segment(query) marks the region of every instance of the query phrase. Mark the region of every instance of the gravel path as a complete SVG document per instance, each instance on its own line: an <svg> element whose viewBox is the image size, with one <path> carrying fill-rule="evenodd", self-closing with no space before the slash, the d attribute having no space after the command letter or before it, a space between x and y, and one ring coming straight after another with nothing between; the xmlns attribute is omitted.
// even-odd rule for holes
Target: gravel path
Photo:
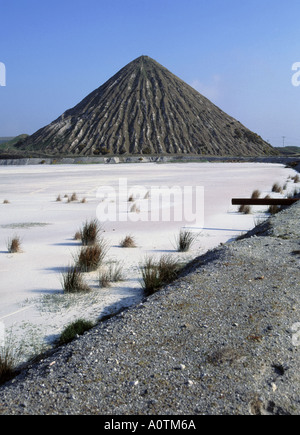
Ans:
<svg viewBox="0 0 300 435"><path fill-rule="evenodd" d="M300 339L300 224L300 202L253 230L250 237L223 246L195 260L185 275L171 285L137 305L99 325L87 333L21 373L17 378L0 388L0 414L87 414L122 415L269 414L300 414L300 380L299 361Z"/></svg>

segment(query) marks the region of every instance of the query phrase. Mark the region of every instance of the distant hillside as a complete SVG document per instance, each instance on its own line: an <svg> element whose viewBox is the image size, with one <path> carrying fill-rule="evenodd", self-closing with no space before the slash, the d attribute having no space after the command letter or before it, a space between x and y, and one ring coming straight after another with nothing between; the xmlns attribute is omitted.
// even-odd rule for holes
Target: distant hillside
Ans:
<svg viewBox="0 0 300 435"><path fill-rule="evenodd" d="M23 134L16 137L0 137L0 152L4 152L13 151L15 150L14 146L21 141L26 139L28 136L27 134Z"/></svg>
<svg viewBox="0 0 300 435"><path fill-rule="evenodd" d="M276 150L255 133L249 130L238 121L227 114L190 86L154 60L146 56L141 56L128 64L104 84L94 91L73 108L68 110L57 119L16 145L16 148L23 152L32 153L36 152L58 156L73 155L87 156L110 155L190 155L233 156L257 156L276 155Z"/></svg>
<svg viewBox="0 0 300 435"><path fill-rule="evenodd" d="M0 137L0 144L7 142L15 138L13 137Z"/></svg>
<svg viewBox="0 0 300 435"><path fill-rule="evenodd" d="M287 156L296 156L300 155L300 147L292 146L288 146L284 147L279 147L275 148L279 151L280 154Z"/></svg>

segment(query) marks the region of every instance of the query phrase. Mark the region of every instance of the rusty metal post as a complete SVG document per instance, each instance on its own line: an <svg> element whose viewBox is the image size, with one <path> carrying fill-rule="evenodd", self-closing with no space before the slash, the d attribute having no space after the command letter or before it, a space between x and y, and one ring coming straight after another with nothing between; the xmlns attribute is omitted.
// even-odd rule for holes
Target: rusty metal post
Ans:
<svg viewBox="0 0 300 435"><path fill-rule="evenodd" d="M233 198L232 201L232 205L274 205L289 206L295 203L300 200L300 198L294 198L290 199L282 198L257 198L253 199L251 198Z"/></svg>

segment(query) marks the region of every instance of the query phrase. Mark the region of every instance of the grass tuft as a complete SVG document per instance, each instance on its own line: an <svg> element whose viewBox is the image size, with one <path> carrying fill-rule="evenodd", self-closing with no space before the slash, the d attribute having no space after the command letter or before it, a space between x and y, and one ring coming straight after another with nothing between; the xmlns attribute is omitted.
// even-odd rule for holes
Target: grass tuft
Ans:
<svg viewBox="0 0 300 435"><path fill-rule="evenodd" d="M87 285L83 279L81 272L77 266L78 265L74 265L74 266L69 267L67 271L62 275L62 287L65 293L77 293L88 292L92 289Z"/></svg>
<svg viewBox="0 0 300 435"><path fill-rule="evenodd" d="M14 377L15 373L15 364L14 359L11 353L8 348L4 347L3 349L0 348L1 351L0 356L0 384L2 384L8 381Z"/></svg>
<svg viewBox="0 0 300 435"><path fill-rule="evenodd" d="M128 235L120 242L120 246L124 248L134 248L136 247L136 243L133 237L129 235Z"/></svg>
<svg viewBox="0 0 300 435"><path fill-rule="evenodd" d="M296 175L291 179L295 182L293 183L299 183L300 181L300 177L298 174Z"/></svg>
<svg viewBox="0 0 300 435"><path fill-rule="evenodd" d="M66 344L70 342L78 336L82 335L87 331L91 329L94 325L91 321L87 321L83 319L78 319L66 327L61 334L58 341L58 345L61 345Z"/></svg>
<svg viewBox="0 0 300 435"><path fill-rule="evenodd" d="M78 199L77 195L74 191L74 193L72 193L70 200L71 202L79 200Z"/></svg>
<svg viewBox="0 0 300 435"><path fill-rule="evenodd" d="M240 213L247 214L251 214L251 207L248 205L243 204L242 206L241 204L238 210Z"/></svg>
<svg viewBox="0 0 300 435"><path fill-rule="evenodd" d="M9 253L20 253L21 251L21 241L19 236L15 236L8 240L7 244L7 248Z"/></svg>
<svg viewBox="0 0 300 435"><path fill-rule="evenodd" d="M97 243L101 229L101 227L97 219L95 219L90 221L90 222L86 221L81 230L81 236L82 244L85 246L92 245L96 243Z"/></svg>
<svg viewBox="0 0 300 435"><path fill-rule="evenodd" d="M261 193L259 190L254 190L251 197L253 199L258 199L260 197Z"/></svg>
<svg viewBox="0 0 300 435"><path fill-rule="evenodd" d="M281 207L277 205L270 205L268 209L268 213L271 213L269 214L274 215L280 212L281 211Z"/></svg>
<svg viewBox="0 0 300 435"><path fill-rule="evenodd" d="M146 258L145 263L140 266L142 277L141 284L146 296L148 296L156 292L160 289L165 285L169 284L177 278L181 268L177 260L174 260L171 256L165 255L160 258L156 263L152 257Z"/></svg>
<svg viewBox="0 0 300 435"><path fill-rule="evenodd" d="M81 241L81 232L79 231L77 231L74 236L74 240Z"/></svg>
<svg viewBox="0 0 300 435"><path fill-rule="evenodd" d="M102 238L98 243L88 246L83 246L80 251L77 258L76 263L80 271L84 272L88 272L95 271L102 263L107 253L108 249L106 242Z"/></svg>
<svg viewBox="0 0 300 435"><path fill-rule="evenodd" d="M140 209L135 203L131 206L130 211L132 213L140 213Z"/></svg>
<svg viewBox="0 0 300 435"><path fill-rule="evenodd" d="M99 286L102 287L109 287L111 283L116 282L122 281L123 279L123 264L121 263L110 263L107 268L106 268L99 273Z"/></svg>
<svg viewBox="0 0 300 435"><path fill-rule="evenodd" d="M282 188L278 183L274 183L272 187L272 192L278 193L282 193Z"/></svg>
<svg viewBox="0 0 300 435"><path fill-rule="evenodd" d="M134 202L134 198L133 194L131 194L128 199L128 202Z"/></svg>
<svg viewBox="0 0 300 435"><path fill-rule="evenodd" d="M181 230L176 240L177 251L180 252L185 252L189 251L192 245L195 241L197 236L194 234L190 232L185 230Z"/></svg>

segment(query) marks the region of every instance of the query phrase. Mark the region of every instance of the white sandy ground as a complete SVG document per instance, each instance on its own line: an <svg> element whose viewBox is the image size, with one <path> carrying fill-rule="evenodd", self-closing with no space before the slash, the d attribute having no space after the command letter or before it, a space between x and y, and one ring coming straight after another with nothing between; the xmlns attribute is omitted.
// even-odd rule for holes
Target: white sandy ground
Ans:
<svg viewBox="0 0 300 435"><path fill-rule="evenodd" d="M296 174L293 170L277 164L231 163L190 163L162 164L142 163L144 164L95 165L9 166L0 168L0 325L4 331L4 341L21 354L21 360L27 359L32 353L38 353L56 337L66 325L79 318L96 321L100 317L136 302L142 297L139 266L147 256L169 254L184 261L190 260L254 227L259 219L267 217L264 212L267 207L254 207L251 215L237 214L237 206L231 206L232 197L250 197L254 189L259 189L263 196L270 193L273 183L288 184L284 194L294 191L297 185L287 178ZM98 282L98 272L84 275L93 290L90 294L65 295L61 286L61 275L65 268L73 263L74 256L80 247L80 243L74 240L74 233L80 229L85 221L97 217L97 209L102 221L109 215L109 220L103 223L104 236L110 247L105 262L123 262L124 281L114 284L109 288L100 288ZM184 192L185 186L193 187L193 195L199 185L197 200L187 189L184 196L185 206L180 205L180 195L175 200L175 209L186 212L188 203L197 205L197 220L193 222L168 220L167 215L157 223L149 220L163 204L164 212L173 211L168 206L168 198L164 197L162 204L155 202L164 187L180 186L178 192ZM192 228L198 237L189 253L177 253L175 249L175 238L182 227ZM7 239L15 235L21 236L23 253L9 254L7 250ZM136 240L138 248L120 248L120 240L130 233ZM127 213L133 204L126 201L132 192L135 197L135 202L141 213ZM67 203L63 196L77 192L79 201ZM122 208L115 214L114 207L118 205ZM63 202L55 202L60 193ZM150 194L149 199L143 199L148 190ZM9 200L10 204L2 204L5 199ZM86 203L79 202L86 197Z"/></svg>

